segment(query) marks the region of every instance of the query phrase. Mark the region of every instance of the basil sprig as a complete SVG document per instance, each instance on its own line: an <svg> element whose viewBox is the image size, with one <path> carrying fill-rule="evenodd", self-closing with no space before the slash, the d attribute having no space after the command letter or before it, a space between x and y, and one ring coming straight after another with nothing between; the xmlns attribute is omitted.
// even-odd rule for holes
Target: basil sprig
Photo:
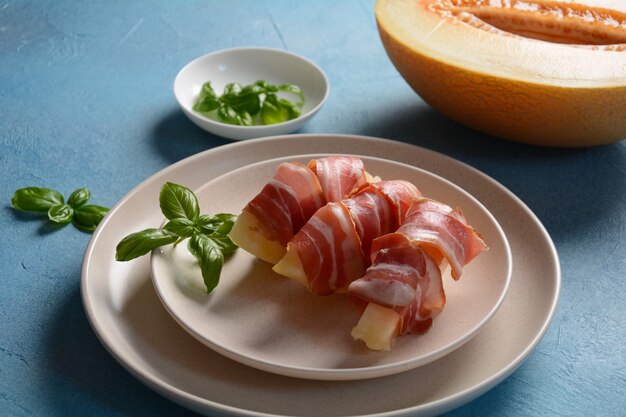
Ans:
<svg viewBox="0 0 626 417"><path fill-rule="evenodd" d="M86 188L80 188L74 191L69 197L66 203L61 193L52 189L36 187L27 187L16 190L11 201L13 207L19 211L32 212L46 212L50 221L55 224L64 225L71 222L78 228L87 232L93 232L109 209L101 206L86 204L90 197L90 191Z"/></svg>
<svg viewBox="0 0 626 417"><path fill-rule="evenodd" d="M304 100L304 95L298 86L290 84L274 85L263 80L259 80L254 83L246 86L236 83L230 83L225 86L223 94L218 96L210 82L204 83L193 109L210 117L216 114L218 120L228 124L248 126L256 124L274 124L284 122L299 117ZM279 92L289 93L299 98L297 103L278 96Z"/></svg>
<svg viewBox="0 0 626 417"><path fill-rule="evenodd" d="M168 182L162 186L159 197L159 202L162 212L169 221L160 229L152 228L130 234L120 241L116 248L116 261L128 261L144 255L159 247L170 244L178 244L189 237L187 248L197 260L208 292L209 294L218 284L225 256L234 252L238 248L228 236L236 219L234 215L226 213L211 215L201 215L196 195L189 188Z"/></svg>

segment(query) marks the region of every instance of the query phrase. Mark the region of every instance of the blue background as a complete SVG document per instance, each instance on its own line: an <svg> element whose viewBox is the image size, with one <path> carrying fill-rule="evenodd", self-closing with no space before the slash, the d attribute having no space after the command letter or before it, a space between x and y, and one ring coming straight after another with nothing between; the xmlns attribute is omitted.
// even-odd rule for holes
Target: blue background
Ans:
<svg viewBox="0 0 626 417"><path fill-rule="evenodd" d="M588 149L546 149L502 141L462 127L432 110L409 88L390 63L380 43L373 13L373 1L133 1L0 1L0 195L2 199L0 227L0 416L168 416L193 414L151 391L123 369L105 350L88 324L80 298L80 273L82 257L90 236L71 227L54 228L40 217L14 211L9 203L15 189L30 186L52 187L67 195L76 188L86 186L92 191L92 203L110 207L144 179L180 159L230 141L207 134L188 121L177 106L171 89L175 75L188 61L213 50L237 46L265 46L285 49L304 55L322 67L331 81L331 94L325 107L301 132L362 134L393 139L433 149L461 160L494 177L521 198L539 217L554 240L562 262L563 284L558 314L547 334L533 354L512 376L477 400L452 412L451 416L492 415L569 415L624 416L626 410L626 142Z"/></svg>

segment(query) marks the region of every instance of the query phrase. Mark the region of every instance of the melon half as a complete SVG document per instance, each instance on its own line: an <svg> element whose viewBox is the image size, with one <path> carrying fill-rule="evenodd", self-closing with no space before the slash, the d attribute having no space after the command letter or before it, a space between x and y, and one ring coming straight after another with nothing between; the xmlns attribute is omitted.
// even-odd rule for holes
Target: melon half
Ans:
<svg viewBox="0 0 626 417"><path fill-rule="evenodd" d="M574 147L606 144L626 138L626 13L596 6L561 1L517 0L377 0L376 16L382 42L392 62L411 87L431 106L456 121L484 133L526 143L549 146Z"/></svg>

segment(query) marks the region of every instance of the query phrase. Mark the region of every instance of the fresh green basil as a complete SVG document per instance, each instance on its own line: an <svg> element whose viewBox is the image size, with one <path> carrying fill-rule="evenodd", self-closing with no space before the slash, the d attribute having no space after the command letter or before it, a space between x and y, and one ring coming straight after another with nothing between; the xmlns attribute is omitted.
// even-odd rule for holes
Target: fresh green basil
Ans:
<svg viewBox="0 0 626 417"><path fill-rule="evenodd" d="M228 213L221 213L210 216L208 215L201 215L197 220L197 224L200 228L201 233L208 235L214 234L226 236L232 228L237 218L235 215Z"/></svg>
<svg viewBox="0 0 626 417"><path fill-rule="evenodd" d="M222 105L218 110L217 114L221 120L229 124L247 126L253 125L253 121L252 117L249 113L245 112L239 112L233 107L226 105Z"/></svg>
<svg viewBox="0 0 626 417"><path fill-rule="evenodd" d="M300 103L297 104L301 107L304 103L305 99L304 98L303 92L301 90L299 86L290 84L283 84L278 87L278 91L288 92L297 96L300 98Z"/></svg>
<svg viewBox="0 0 626 417"><path fill-rule="evenodd" d="M206 288L209 293L218 285L220 276L224 261L224 255L215 241L202 234L196 234L189 239L188 248L198 261Z"/></svg>
<svg viewBox="0 0 626 417"><path fill-rule="evenodd" d="M73 223L78 228L88 232L93 232L106 214L107 214L109 210L108 208L96 205L84 205L74 209Z"/></svg>
<svg viewBox="0 0 626 417"><path fill-rule="evenodd" d="M220 103L217 95L213 89L211 83L207 81L203 86L201 90L200 95L196 103L193 108L195 111L202 112L209 112L215 110L219 107Z"/></svg>
<svg viewBox="0 0 626 417"><path fill-rule="evenodd" d="M223 255L228 255L234 252L238 247L238 246L233 243L231 239L227 236L211 235L205 236L213 241L216 246L220 249Z"/></svg>
<svg viewBox="0 0 626 417"><path fill-rule="evenodd" d="M185 187L180 185L168 182L162 186L159 198L160 208L167 219L171 220L179 218L184 218L192 220L196 220L199 215L199 205L196 196L192 191Z"/></svg>
<svg viewBox="0 0 626 417"><path fill-rule="evenodd" d="M174 233L161 229L146 229L142 231L130 234L120 241L116 248L116 260L121 261L128 261L144 255L157 248L177 241L179 237Z"/></svg>
<svg viewBox="0 0 626 417"><path fill-rule="evenodd" d="M20 189L16 190L12 199L12 206L16 209L21 211L42 212L47 212L51 207L64 204L63 196L57 191L48 188L30 187Z"/></svg>
<svg viewBox="0 0 626 417"><path fill-rule="evenodd" d="M260 117L264 124L272 124L279 123L296 118L300 115L300 111L297 105L287 100L280 98L275 95L267 95Z"/></svg>
<svg viewBox="0 0 626 417"><path fill-rule="evenodd" d="M238 83L230 83L226 85L221 96L217 95L210 82L204 83L193 109L210 117L215 114L218 120L229 124L247 126L258 124L272 124L284 122L301 116L301 109L304 103L304 95L298 86L290 84L274 85L263 80L259 80L249 85L243 86ZM299 101L294 103L278 95L278 93L287 93L297 96Z"/></svg>
<svg viewBox="0 0 626 417"><path fill-rule="evenodd" d="M177 219L173 219L166 223L163 229L173 233L180 237L191 237L197 230L196 225L193 220L185 218L179 218Z"/></svg>
<svg viewBox="0 0 626 417"><path fill-rule="evenodd" d="M70 205L66 204L62 204L51 207L48 211L48 216L51 222L59 224L66 224L72 221L72 217L74 213L73 209Z"/></svg>
<svg viewBox="0 0 626 417"><path fill-rule="evenodd" d="M79 188L73 192L68 199L67 203L73 208L77 208L85 205L90 198L90 191L86 188Z"/></svg>
<svg viewBox="0 0 626 417"><path fill-rule="evenodd" d="M163 213L169 221L160 229L148 229L131 234L120 241L116 249L116 260L121 261L127 261L146 254L152 250L168 244L177 244L189 237L187 248L195 257L200 267L204 282L209 293L217 286L224 261L225 256L234 252L238 248L228 236L236 220L236 216L226 213L220 213L213 215L199 214L199 207L197 198L193 192L184 186L167 182L161 189L159 200L160 206ZM240 87L230 86L230 90L235 91Z"/></svg>
<svg viewBox="0 0 626 417"><path fill-rule="evenodd" d="M55 190L37 187L28 187L16 190L12 199L12 206L16 209L21 211L38 212L47 212L49 220L56 224L64 225L71 222L78 228L88 232L93 232L104 216L108 212L108 208L92 205L85 205L90 198L90 191L86 188L80 188L72 192L65 204L62 194Z"/></svg>

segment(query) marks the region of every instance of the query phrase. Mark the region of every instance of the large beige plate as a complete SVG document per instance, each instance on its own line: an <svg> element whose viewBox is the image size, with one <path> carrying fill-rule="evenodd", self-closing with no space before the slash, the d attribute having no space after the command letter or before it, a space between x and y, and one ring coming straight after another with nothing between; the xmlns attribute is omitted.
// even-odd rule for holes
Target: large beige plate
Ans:
<svg viewBox="0 0 626 417"><path fill-rule="evenodd" d="M143 182L120 201L110 212L93 235L85 254L81 280L83 303L94 330L114 357L139 379L168 398L200 413L257 416L272 415L333 416L360 415L408 416L438 414L462 405L493 387L516 369L535 347L547 329L555 312L560 286L560 269L557 254L549 236L534 214L516 197L503 186L471 167L438 153L409 145L386 140L354 136L328 135L294 135L241 142L203 152L172 165ZM158 193L163 182L172 181L196 189L218 176L255 162L277 157L310 153L356 153L375 156L414 165L439 175L457 184L474 196L496 217L507 237L512 251L513 271L508 294L500 309L481 331L459 349L432 363L404 373L380 378L354 381L326 381L299 379L267 373L235 362L207 348L182 329L169 315L159 300L151 282L148 256L125 264L114 261L115 246L124 236L133 231L159 225L163 218L158 207Z"/></svg>
<svg viewBox="0 0 626 417"><path fill-rule="evenodd" d="M423 195L462 209L469 222L478 229L490 248L463 270L463 278L455 283L448 274L444 274L444 285L447 298L446 307L436 319L432 330L421 336L401 337L390 352L372 352L350 338L350 330L358 320L358 315L350 307L346 294L318 298L309 293L299 284L273 273L269 265L240 250L224 264L220 285L213 293L207 295L197 263L184 245L171 246L153 251L152 259L152 277L158 294L169 312L188 332L213 349L234 360L269 372L303 378L334 380L362 379L389 375L409 370L433 361L458 348L478 332L494 314L504 299L511 275L511 256L506 237L495 219L479 201L447 180L413 166L378 158L361 157L369 171L387 179L404 179L418 186ZM305 163L322 155L304 155L269 160L245 166L214 179L196 191L203 213L238 212L255 196L271 178L280 163L290 161Z"/></svg>

